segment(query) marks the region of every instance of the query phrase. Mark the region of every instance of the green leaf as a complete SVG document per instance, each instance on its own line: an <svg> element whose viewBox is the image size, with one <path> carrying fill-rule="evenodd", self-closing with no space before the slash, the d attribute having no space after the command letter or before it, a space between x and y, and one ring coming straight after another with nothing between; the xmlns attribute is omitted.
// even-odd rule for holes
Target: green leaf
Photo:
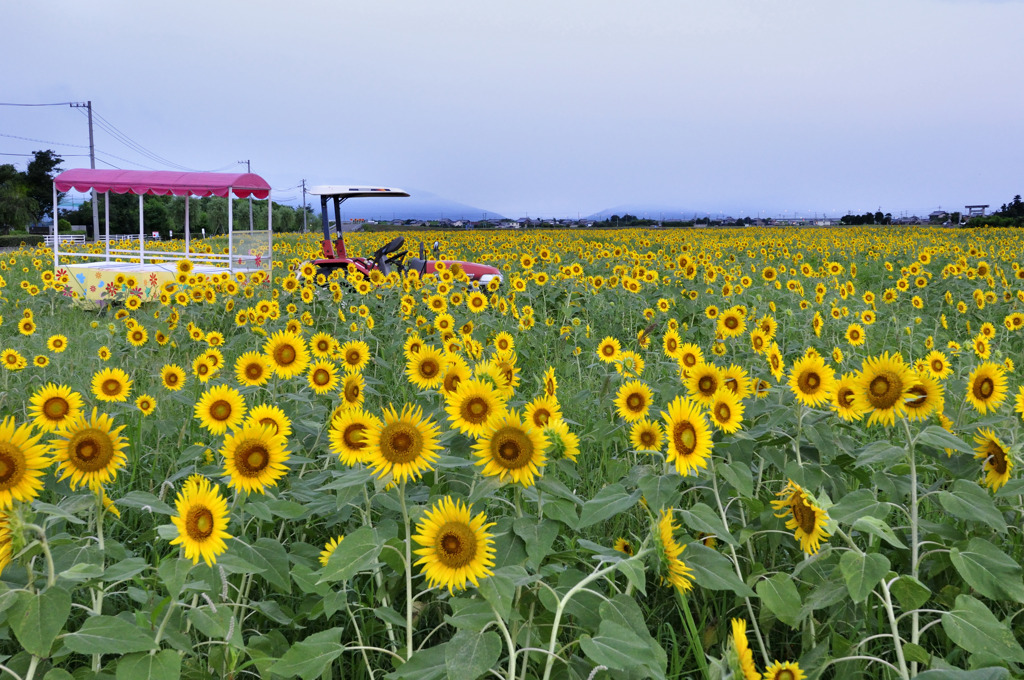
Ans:
<svg viewBox="0 0 1024 680"><path fill-rule="evenodd" d="M967 583L982 595L994 600L1011 600L1024 604L1024 582L1022 582L1022 569L1018 562L1007 555L989 541L979 538L974 538L962 549L955 547L950 550L950 561Z"/></svg>
<svg viewBox="0 0 1024 680"><path fill-rule="evenodd" d="M793 628L797 628L800 620L802 601L790 575L780 572L768 579L763 579L757 583L755 589L765 606L780 620Z"/></svg>
<svg viewBox="0 0 1024 680"><path fill-rule="evenodd" d="M931 594L931 590L920 581L914 577L909 575L903 575L896 579L890 587L890 591L896 598L901 607L907 611L919 608L928 600Z"/></svg>
<svg viewBox="0 0 1024 680"><path fill-rule="evenodd" d="M542 520L538 522L536 518L528 517L523 517L514 519L513 530L525 543L530 565L535 569L539 567L544 558L550 554L552 546L561 529L558 523L552 520Z"/></svg>
<svg viewBox="0 0 1024 680"><path fill-rule="evenodd" d="M85 562L76 564L60 573L59 577L66 580L73 581L85 581L95 579L103 576L104 570L103 566L99 564Z"/></svg>
<svg viewBox="0 0 1024 680"><path fill-rule="evenodd" d="M393 672L385 676L388 680L441 680L446 677L445 650L446 643L417 651L413 658L400 666Z"/></svg>
<svg viewBox="0 0 1024 680"><path fill-rule="evenodd" d="M840 569L845 581L852 600L856 603L863 602L890 569L890 563L888 559L877 553L865 554L852 550L844 553L840 560Z"/></svg>
<svg viewBox="0 0 1024 680"><path fill-rule="evenodd" d="M453 613L445 617L445 621L456 628L472 631L481 631L489 624L495 621L495 615L489 603L485 600L456 597L448 600Z"/></svg>
<svg viewBox="0 0 1024 680"><path fill-rule="evenodd" d="M7 615L7 621L19 642L26 651L37 656L44 657L49 656L53 642L67 620L71 609L71 594L62 588L54 586L40 593L19 592L17 601L10 609Z"/></svg>
<svg viewBox="0 0 1024 680"><path fill-rule="evenodd" d="M445 660L448 680L473 680L481 676L497 663L502 650L502 642L497 632L491 631L480 633L461 630L454 635L445 647Z"/></svg>
<svg viewBox="0 0 1024 680"><path fill-rule="evenodd" d="M133 624L120 618L100 615L87 618L79 631L64 636L64 644L71 651L82 654L126 654L147 651L156 648L152 635Z"/></svg>
<svg viewBox="0 0 1024 680"><path fill-rule="evenodd" d="M1008 680L1010 676L1009 671L1005 668L997 667L974 670L946 669L929 670L916 676L918 680Z"/></svg>
<svg viewBox="0 0 1024 680"><path fill-rule="evenodd" d="M116 506L130 508L148 513L154 513L168 516L175 514L175 510L169 505L151 493L136 490L138 491L131 491L115 501Z"/></svg>
<svg viewBox="0 0 1024 680"><path fill-rule="evenodd" d="M740 545L729 531L718 514L707 505L703 503L696 503L691 508L676 510L684 523L694 530L711 535L734 546Z"/></svg>
<svg viewBox="0 0 1024 680"><path fill-rule="evenodd" d="M178 652L165 648L154 655L147 653L138 653L125 656L118 661L116 673L117 680L179 680L181 673L181 657Z"/></svg>
<svg viewBox="0 0 1024 680"><path fill-rule="evenodd" d="M291 592L290 566L286 550L278 541L268 538L260 538L253 547L245 541L236 537L231 544L231 548L237 556L259 568L258 573L269 583L287 593Z"/></svg>
<svg viewBox="0 0 1024 680"><path fill-rule="evenodd" d="M375 531L372 527L364 526L357 529L342 540L329 559L319 582L348 581L358 572L369 569L375 565L383 544L379 541Z"/></svg>
<svg viewBox="0 0 1024 680"><path fill-rule="evenodd" d="M903 644L903 649L905 658L907 661L925 664L929 664L931 660L931 655L922 646L908 642Z"/></svg>
<svg viewBox="0 0 1024 680"><path fill-rule="evenodd" d="M884 540L897 548L906 549L907 546L901 541L897 537L891 528L884 521L872 516L865 516L856 520L851 529L858 531L862 531L876 536Z"/></svg>
<svg viewBox="0 0 1024 680"><path fill-rule="evenodd" d="M615 670L628 671L640 666L648 670L650 677L664 678L664 668L652 667L650 664L652 656L650 646L631 629L612 621L605 620L601 622L598 635L593 637L586 635L580 636L580 648L591 661Z"/></svg>
<svg viewBox="0 0 1024 680"><path fill-rule="evenodd" d="M863 448L856 457L855 467L874 466L881 467L885 467L902 459L906 456L906 451L902 448L897 447L886 441L876 441Z"/></svg>
<svg viewBox="0 0 1024 680"><path fill-rule="evenodd" d="M76 680L72 674L65 670L57 668L52 668L43 676L43 680Z"/></svg>
<svg viewBox="0 0 1024 680"><path fill-rule="evenodd" d="M982 602L968 595L960 595L956 597L954 609L942 615L941 621L943 629L952 641L967 652L990 654L1014 663L1024 663L1024 652L1005 623L999 621Z"/></svg>
<svg viewBox="0 0 1024 680"><path fill-rule="evenodd" d="M754 591L736 575L733 565L728 559L716 551L703 545L699 542L694 542L687 545L681 557L684 563L694 571L694 581L701 587L714 590L729 590L742 597L755 597Z"/></svg>
<svg viewBox="0 0 1024 680"><path fill-rule="evenodd" d="M189 572L194 565L190 560L179 558L170 558L161 562L157 570L161 580L164 584L172 598L177 598L183 587Z"/></svg>
<svg viewBox="0 0 1024 680"><path fill-rule="evenodd" d="M655 512L659 510L677 505L680 495L679 489L683 478L676 474L672 475L650 475L640 478L638 485L650 509Z"/></svg>
<svg viewBox="0 0 1024 680"><path fill-rule="evenodd" d="M627 494L622 484L616 483L605 487L583 506L577 528L581 529L608 519L633 507L641 497L641 490L636 490L631 494Z"/></svg>
<svg viewBox="0 0 1024 680"><path fill-rule="evenodd" d="M327 669L343 652L344 648L339 641L342 632L342 628L333 628L328 630L317 633L294 645L274 664L270 668L270 672L288 677L297 675L305 680L315 678L324 674Z"/></svg>
<svg viewBox="0 0 1024 680"><path fill-rule="evenodd" d="M571 528L575 528L577 526L579 519L577 512L577 505L571 501L563 499L546 499L543 504L543 515L550 519L561 522Z"/></svg>
<svg viewBox="0 0 1024 680"><path fill-rule="evenodd" d="M716 466L716 470L737 492L740 496L747 497L753 496L753 478L752 473L748 465L738 462L734 462L729 464Z"/></svg>
<svg viewBox="0 0 1024 680"><path fill-rule="evenodd" d="M938 493L939 500L944 510L956 518L979 521L991 527L1000 533L1005 533L1007 529L1005 518L997 508L991 494L976 483L968 480L956 480L949 491L942 491Z"/></svg>
<svg viewBox="0 0 1024 680"><path fill-rule="evenodd" d="M511 613L512 602L515 592L515 582L513 577L507 572L507 568L497 570L489 577L480 580L478 590L483 597L490 603L502 618L507 621Z"/></svg>
<svg viewBox="0 0 1024 680"><path fill-rule="evenodd" d="M860 489L844 496L833 506L827 511L831 518L842 524L850 524L860 517L868 515L884 519L888 513L888 508L876 498L873 491L869 489Z"/></svg>
<svg viewBox="0 0 1024 680"><path fill-rule="evenodd" d="M233 614L232 610L226 603L215 608L210 606L202 606L188 610L186 616L198 630L209 638L225 640L233 627L235 631L233 637L237 637L237 626L232 626Z"/></svg>
<svg viewBox="0 0 1024 680"><path fill-rule="evenodd" d="M958 437L939 426L935 425L930 425L920 432L915 439L915 443L920 444L926 444L942 451L948 448L963 453L973 454L975 452L971 447Z"/></svg>

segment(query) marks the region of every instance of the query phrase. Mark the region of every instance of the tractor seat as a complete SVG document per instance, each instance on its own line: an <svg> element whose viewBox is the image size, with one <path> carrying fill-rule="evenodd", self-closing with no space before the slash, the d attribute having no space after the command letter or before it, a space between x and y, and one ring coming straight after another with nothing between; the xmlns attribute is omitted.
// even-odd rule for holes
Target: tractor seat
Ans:
<svg viewBox="0 0 1024 680"><path fill-rule="evenodd" d="M416 257L412 257L407 260L406 267L411 270L416 270L421 277L425 274L427 261Z"/></svg>

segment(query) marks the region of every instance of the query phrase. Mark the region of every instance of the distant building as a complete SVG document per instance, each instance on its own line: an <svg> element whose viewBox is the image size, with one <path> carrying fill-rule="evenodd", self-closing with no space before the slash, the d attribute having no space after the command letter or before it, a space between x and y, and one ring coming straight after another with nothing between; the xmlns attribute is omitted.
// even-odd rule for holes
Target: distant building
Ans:
<svg viewBox="0 0 1024 680"><path fill-rule="evenodd" d="M985 210L990 206L987 204L983 205L966 205L965 208L966 213L966 217L985 216Z"/></svg>

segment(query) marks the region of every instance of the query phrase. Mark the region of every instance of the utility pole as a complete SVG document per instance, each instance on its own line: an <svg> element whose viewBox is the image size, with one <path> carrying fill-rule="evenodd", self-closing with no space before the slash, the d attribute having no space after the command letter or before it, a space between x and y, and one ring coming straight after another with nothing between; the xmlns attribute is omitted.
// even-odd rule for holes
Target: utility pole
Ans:
<svg viewBox="0 0 1024 680"><path fill-rule="evenodd" d="M250 231L253 231L253 213L252 198L251 193L248 199L249 209L249 213ZM251 173L251 167L250 160L245 160L243 161L238 161L239 164L244 163L247 165L247 173ZM268 210L272 210L272 205L268 205Z"/></svg>
<svg viewBox="0 0 1024 680"><path fill-rule="evenodd" d="M75 108L87 107L89 134L90 162L90 168L95 170L95 152L94 143L93 122L91 100L84 103L70 103L70 107ZM99 239L98 220L98 195L96 189L91 189L91 198L93 218L93 226L92 235L94 240ZM55 233L58 229L58 225L54 225ZM58 206L54 206L55 212Z"/></svg>
<svg viewBox="0 0 1024 680"><path fill-rule="evenodd" d="M306 185L305 187L306 180L302 178L302 185L303 207L303 233L306 233L307 229L307 220L306 197Z"/></svg>

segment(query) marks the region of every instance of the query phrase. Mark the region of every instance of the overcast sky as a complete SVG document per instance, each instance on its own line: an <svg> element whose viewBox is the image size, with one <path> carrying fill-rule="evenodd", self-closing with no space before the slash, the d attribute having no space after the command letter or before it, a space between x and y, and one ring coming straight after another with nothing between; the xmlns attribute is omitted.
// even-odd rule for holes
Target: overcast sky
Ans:
<svg viewBox="0 0 1024 680"><path fill-rule="evenodd" d="M972 0L618 0L463 0L246 2L177 0L173 2L0 0L5 64L0 70L0 102L41 103L91 100L97 114L137 145L174 164L200 170L235 170L244 158L287 199L298 199L297 184L368 182L427 192L510 216L584 215L622 204L740 214L812 212L957 210L969 203L1002 204L1024 190L1024 51L1024 2ZM51 147L66 158L65 168L87 166L87 134L86 117L70 107L0 107L0 154L20 154ZM172 169L96 128L97 167ZM22 156L2 155L0 160L25 168Z"/></svg>

